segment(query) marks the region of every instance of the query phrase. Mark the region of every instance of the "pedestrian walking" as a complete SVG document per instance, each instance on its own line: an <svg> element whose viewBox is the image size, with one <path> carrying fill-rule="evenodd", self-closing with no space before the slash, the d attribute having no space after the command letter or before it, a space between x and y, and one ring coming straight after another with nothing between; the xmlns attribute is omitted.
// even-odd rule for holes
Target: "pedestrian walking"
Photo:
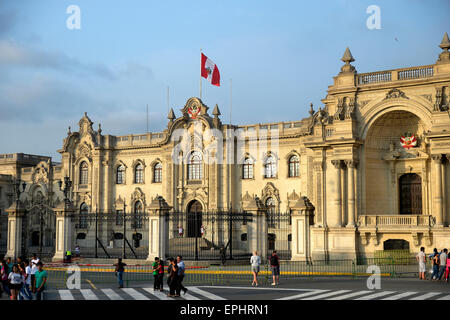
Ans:
<svg viewBox="0 0 450 320"><path fill-rule="evenodd" d="M123 272L124 274L126 264L122 262L122 258L118 258L118 261L115 265L114 263L115 269L115 274L118 280L119 286L119 288L123 288Z"/></svg>
<svg viewBox="0 0 450 320"><path fill-rule="evenodd" d="M155 257L155 260L152 265L154 281L154 291L155 291L159 290L160 286L159 279L160 281L159 275L159 271L161 267L160 260L158 257Z"/></svg>
<svg viewBox="0 0 450 320"><path fill-rule="evenodd" d="M419 279L421 279L425 280L426 278L425 274L426 272L426 261L425 248L421 246L420 251L416 256L416 260L418 261L419 265Z"/></svg>
<svg viewBox="0 0 450 320"><path fill-rule="evenodd" d="M8 285L8 281L9 269L7 264L5 260L0 261L1 267L0 274L1 272L1 278L0 276L3 292L5 293L9 296L11 296L11 293Z"/></svg>
<svg viewBox="0 0 450 320"><path fill-rule="evenodd" d="M80 246L78 245L76 245L74 252L75 250L75 257L80 257Z"/></svg>
<svg viewBox="0 0 450 320"><path fill-rule="evenodd" d="M32 265L31 272L31 280L32 292L35 293L36 291L36 285L35 274L37 271L38 270L37 265L40 261L41 260L37 257L36 253L34 253L31 260Z"/></svg>
<svg viewBox="0 0 450 320"><path fill-rule="evenodd" d="M48 278L47 271L43 269L43 264L40 260L37 264L37 266L38 270L36 271L35 276L36 286L35 284L36 290L36 300L42 300L42 293L45 291L46 287L47 280Z"/></svg>
<svg viewBox="0 0 450 320"><path fill-rule="evenodd" d="M447 254L447 261L446 268L445 279L448 284L449 281L450 265L450 255Z"/></svg>
<svg viewBox="0 0 450 320"><path fill-rule="evenodd" d="M178 227L179 237L183 237L183 233L184 231L182 227L183 226L180 226Z"/></svg>
<svg viewBox="0 0 450 320"><path fill-rule="evenodd" d="M439 271L438 280L442 280L441 279L445 272L447 263L448 252L446 248L440 253L439 260L440 258L440 267Z"/></svg>
<svg viewBox="0 0 450 320"><path fill-rule="evenodd" d="M168 297L176 297L180 295L177 295L176 291L178 288L178 266L175 260L176 259L171 258L171 267L169 277L169 287L170 291L168 295Z"/></svg>
<svg viewBox="0 0 450 320"><path fill-rule="evenodd" d="M439 258L439 254L436 248L434 248L431 260L432 260L432 270L431 281L437 280L437 279L439 272L439 266L440 262Z"/></svg>
<svg viewBox="0 0 450 320"><path fill-rule="evenodd" d="M160 267L158 271L158 278L159 288L156 289L159 289L162 293L163 289L164 271L164 263L163 259L159 259Z"/></svg>
<svg viewBox="0 0 450 320"><path fill-rule="evenodd" d="M12 260L9 256L6 260L6 265L7 263L9 272L11 272L14 264L12 261Z"/></svg>
<svg viewBox="0 0 450 320"><path fill-rule="evenodd" d="M173 258L169 258L167 259L169 262L167 270L168 277L167 278L167 284L170 288L170 282L171 280L170 275L172 271L172 265L173 267L172 261L173 263Z"/></svg>
<svg viewBox="0 0 450 320"><path fill-rule="evenodd" d="M260 271L261 259L259 255L258 257L258 252L256 251L254 251L252 256L250 260L253 277L252 286L258 286L258 279L257 281L258 274Z"/></svg>
<svg viewBox="0 0 450 320"><path fill-rule="evenodd" d="M178 284L177 295L180 296L180 293L182 289L184 293L185 294L186 294L188 290L188 289L184 287L182 283L185 275L185 265L183 261L182 260L182 256L178 255L180 256L177 256L178 276Z"/></svg>
<svg viewBox="0 0 450 320"><path fill-rule="evenodd" d="M277 252L278 251L274 250L270 258L270 262L272 271L273 281L272 285L275 286L275 285L279 285L280 265L279 257L277 255Z"/></svg>
<svg viewBox="0 0 450 320"><path fill-rule="evenodd" d="M12 272L10 272L8 276L9 288L11 292L11 300L17 300L20 289L21 290L23 283L23 278L21 273L17 264L14 264L12 268Z"/></svg>

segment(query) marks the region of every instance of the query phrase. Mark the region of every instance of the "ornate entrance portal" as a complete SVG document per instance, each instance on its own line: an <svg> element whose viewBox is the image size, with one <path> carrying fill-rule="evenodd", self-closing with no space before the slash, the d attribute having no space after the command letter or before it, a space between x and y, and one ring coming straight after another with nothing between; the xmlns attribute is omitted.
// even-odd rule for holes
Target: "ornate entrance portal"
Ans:
<svg viewBox="0 0 450 320"><path fill-rule="evenodd" d="M196 200L195 200L190 203L188 207L187 222L187 237L201 237L202 215L202 206L200 202Z"/></svg>
<svg viewBox="0 0 450 320"><path fill-rule="evenodd" d="M418 215L422 214L422 188L421 177L414 173L402 175L399 180L400 202L400 214L409 214Z"/></svg>

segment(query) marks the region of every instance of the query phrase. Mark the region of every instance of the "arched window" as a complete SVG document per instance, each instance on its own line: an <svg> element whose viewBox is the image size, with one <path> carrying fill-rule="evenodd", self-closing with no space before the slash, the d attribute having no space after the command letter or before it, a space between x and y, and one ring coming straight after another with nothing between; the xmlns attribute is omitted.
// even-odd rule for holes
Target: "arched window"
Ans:
<svg viewBox="0 0 450 320"><path fill-rule="evenodd" d="M117 178L116 181L117 184L124 184L125 182L125 167L123 165L119 165L117 168L116 177Z"/></svg>
<svg viewBox="0 0 450 320"><path fill-rule="evenodd" d="M142 224L143 216L142 218L143 213L143 209L142 204L140 201L137 201L134 206L134 228L142 228Z"/></svg>
<svg viewBox="0 0 450 320"><path fill-rule="evenodd" d="M294 155L289 158L289 177L298 177L299 175L299 159L297 155Z"/></svg>
<svg viewBox="0 0 450 320"><path fill-rule="evenodd" d="M275 159L273 156L269 156L266 160L265 167L265 178L275 178L277 174L276 160Z"/></svg>
<svg viewBox="0 0 450 320"><path fill-rule="evenodd" d="M140 162L135 168L135 183L144 183L144 169L142 164Z"/></svg>
<svg viewBox="0 0 450 320"><path fill-rule="evenodd" d="M154 176L153 182L160 183L158 182L162 182L162 165L159 161L154 167L153 171L153 178Z"/></svg>
<svg viewBox="0 0 450 320"><path fill-rule="evenodd" d="M188 164L188 180L198 180L202 179L202 156L200 152L196 151L195 151L191 153Z"/></svg>
<svg viewBox="0 0 450 320"><path fill-rule="evenodd" d="M245 158L243 165L243 179L253 179L253 163L252 159L248 158Z"/></svg>
<svg viewBox="0 0 450 320"><path fill-rule="evenodd" d="M80 212L79 223L78 227L82 229L87 228L88 224L87 218L88 218L89 207L88 207L86 203L82 203L80 207Z"/></svg>
<svg viewBox="0 0 450 320"><path fill-rule="evenodd" d="M80 171L79 180L79 184L84 185L88 184L88 165L84 160L80 165Z"/></svg>

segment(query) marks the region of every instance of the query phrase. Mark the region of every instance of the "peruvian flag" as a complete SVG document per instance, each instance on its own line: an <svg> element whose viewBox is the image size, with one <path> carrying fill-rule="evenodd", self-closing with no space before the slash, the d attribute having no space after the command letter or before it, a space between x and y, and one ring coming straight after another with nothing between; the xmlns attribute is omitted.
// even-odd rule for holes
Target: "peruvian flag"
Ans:
<svg viewBox="0 0 450 320"><path fill-rule="evenodd" d="M220 86L220 74L216 64L202 53L201 54L201 76L207 79L213 85Z"/></svg>

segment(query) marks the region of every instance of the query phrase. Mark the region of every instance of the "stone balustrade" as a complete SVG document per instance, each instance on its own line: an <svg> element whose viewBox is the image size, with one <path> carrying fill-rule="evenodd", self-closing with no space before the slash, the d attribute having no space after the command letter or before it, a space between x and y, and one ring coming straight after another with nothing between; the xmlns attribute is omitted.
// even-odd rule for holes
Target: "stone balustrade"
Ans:
<svg viewBox="0 0 450 320"><path fill-rule="evenodd" d="M383 82L387 82L405 80L419 79L431 77L434 75L434 69L433 65L426 65L428 66L423 66L390 70L358 74L357 77L357 82L358 86Z"/></svg>
<svg viewBox="0 0 450 320"><path fill-rule="evenodd" d="M435 223L434 218L430 215L362 215L359 217L358 226L360 227L375 226L379 226L400 227L398 226L411 227L417 226L424 227L432 227Z"/></svg>

